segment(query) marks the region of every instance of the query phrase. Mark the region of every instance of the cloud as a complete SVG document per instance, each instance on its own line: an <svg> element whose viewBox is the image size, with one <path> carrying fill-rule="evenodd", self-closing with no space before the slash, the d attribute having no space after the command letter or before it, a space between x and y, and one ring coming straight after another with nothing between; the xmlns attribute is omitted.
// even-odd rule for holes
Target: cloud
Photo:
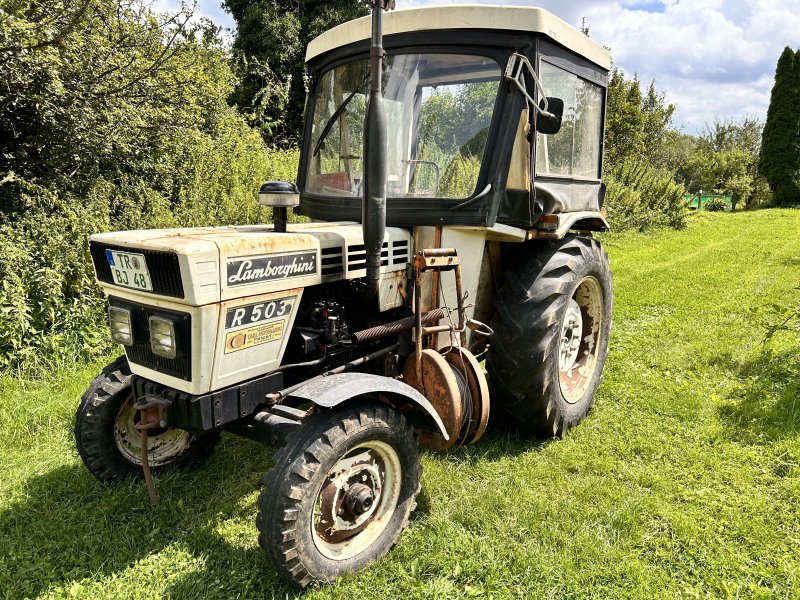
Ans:
<svg viewBox="0 0 800 600"><path fill-rule="evenodd" d="M776 63L784 45L797 46L800 42L800 0L538 0L529 2L509 0L482 0L483 4L524 4L542 6L577 28L584 17L594 40L611 48L614 63L630 76L635 72L646 84L655 79L658 90L666 92L668 100L679 105L675 121L689 132L697 132L716 118L765 117ZM199 11L221 26L234 27L233 20L220 8L220 0L198 0ZM459 0L398 0L398 8L452 4L457 4ZM178 0L157 0L159 6L178 6Z"/></svg>
<svg viewBox="0 0 800 600"><path fill-rule="evenodd" d="M666 91L669 100L678 103L676 122L690 132L698 131L716 118L765 117L777 59L785 45L797 42L800 28L800 0L665 0L662 11L650 11L641 3L605 2L585 11L592 37L611 48L615 63L628 74L637 73L646 83L655 78L658 89Z"/></svg>
<svg viewBox="0 0 800 600"><path fill-rule="evenodd" d="M765 117L777 59L784 46L800 44L800 0L562 0L539 0L535 2L515 2L543 7L577 28L584 18L593 40L611 48L614 64L630 76L636 73L646 84L655 79L657 89L666 92L668 100L677 104L675 124L694 134L716 118ZM438 0L410 0L415 5L447 4ZM510 4L509 0L482 0L483 4Z"/></svg>

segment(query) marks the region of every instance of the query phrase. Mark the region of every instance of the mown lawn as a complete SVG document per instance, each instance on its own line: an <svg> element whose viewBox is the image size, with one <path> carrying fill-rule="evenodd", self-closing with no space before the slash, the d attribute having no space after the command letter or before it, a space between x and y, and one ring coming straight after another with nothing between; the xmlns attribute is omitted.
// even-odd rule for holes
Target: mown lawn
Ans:
<svg viewBox="0 0 800 600"><path fill-rule="evenodd" d="M783 334L763 349L763 328L749 309L775 302L800 302L800 211L767 211L745 214L702 214L685 231L606 238L615 277L616 300L611 353L595 410L563 441L539 441L495 424L479 444L444 455L426 454L420 505L400 543L388 557L361 574L305 594L307 598L606 597L800 597L800 335ZM101 365L61 370L46 381L0 380L0 598L47 597L108 598L253 598L294 596L269 567L256 542L255 501L263 472L270 467L271 449L228 435L208 465L195 472L170 475L156 481L162 504L151 510L141 483L104 487L87 474L73 449L72 424L77 398Z"/></svg>

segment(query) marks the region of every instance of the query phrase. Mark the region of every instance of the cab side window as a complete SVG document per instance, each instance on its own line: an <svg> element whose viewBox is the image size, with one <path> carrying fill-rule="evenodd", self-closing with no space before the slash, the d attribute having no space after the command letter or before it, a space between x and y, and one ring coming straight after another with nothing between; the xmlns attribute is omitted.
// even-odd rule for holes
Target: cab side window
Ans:
<svg viewBox="0 0 800 600"><path fill-rule="evenodd" d="M538 174L597 179L600 175L600 152L602 136L602 114L604 102L604 91L602 87L579 77L557 66L542 60L539 77L546 95L564 99L564 111L561 130L556 134L551 135L537 134L537 145L536 168Z"/></svg>

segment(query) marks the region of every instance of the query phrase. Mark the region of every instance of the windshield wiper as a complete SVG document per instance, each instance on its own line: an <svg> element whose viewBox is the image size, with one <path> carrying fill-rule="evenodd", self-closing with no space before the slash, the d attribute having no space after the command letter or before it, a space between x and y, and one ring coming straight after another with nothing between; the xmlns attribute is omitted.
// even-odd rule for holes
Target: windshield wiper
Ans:
<svg viewBox="0 0 800 600"><path fill-rule="evenodd" d="M326 138L336 121L344 111L349 103L353 98L369 80L370 73L368 70L360 83L347 97L331 116L323 128L318 141L314 148L312 156L316 156L319 152Z"/></svg>

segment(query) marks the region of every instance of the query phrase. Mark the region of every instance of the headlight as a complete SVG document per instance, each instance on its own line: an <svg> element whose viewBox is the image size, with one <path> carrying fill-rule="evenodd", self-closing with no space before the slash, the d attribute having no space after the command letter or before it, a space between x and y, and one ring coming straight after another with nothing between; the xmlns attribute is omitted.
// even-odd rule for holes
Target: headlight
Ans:
<svg viewBox="0 0 800 600"><path fill-rule="evenodd" d="M111 306L108 311L111 336L112 340L123 345L130 346L133 344L133 337L131 321L131 312L127 309Z"/></svg>
<svg viewBox="0 0 800 600"><path fill-rule="evenodd" d="M157 355L170 359L174 359L177 353L176 348L175 326L174 321L168 318L156 316L150 316L149 321L150 343L152 352Z"/></svg>

